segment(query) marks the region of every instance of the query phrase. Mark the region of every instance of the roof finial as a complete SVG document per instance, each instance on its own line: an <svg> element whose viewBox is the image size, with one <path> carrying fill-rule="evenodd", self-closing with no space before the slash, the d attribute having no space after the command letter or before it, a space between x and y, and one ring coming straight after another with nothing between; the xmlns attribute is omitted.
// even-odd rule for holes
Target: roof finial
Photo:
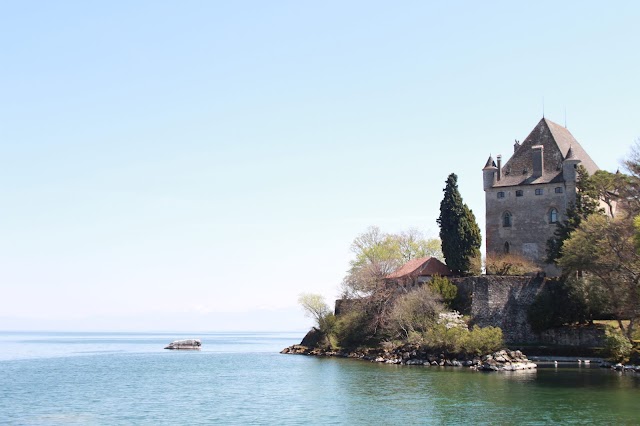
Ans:
<svg viewBox="0 0 640 426"><path fill-rule="evenodd" d="M544 96L543 94L542 101L542 111L543 119L545 118L545 114L544 107L545 107L544 102Z"/></svg>

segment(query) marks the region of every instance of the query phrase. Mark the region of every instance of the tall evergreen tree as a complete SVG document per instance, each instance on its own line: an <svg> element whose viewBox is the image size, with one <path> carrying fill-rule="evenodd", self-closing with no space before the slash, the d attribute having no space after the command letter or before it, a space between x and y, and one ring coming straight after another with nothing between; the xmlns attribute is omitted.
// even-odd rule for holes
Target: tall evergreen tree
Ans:
<svg viewBox="0 0 640 426"><path fill-rule="evenodd" d="M437 221L440 227L440 238L442 242L442 250L447 266L454 272L461 275L466 275L477 272L480 256L481 237L480 229L472 212L463 202L457 186L457 175L453 173L448 176L444 190L444 196L440 206L440 215Z"/></svg>

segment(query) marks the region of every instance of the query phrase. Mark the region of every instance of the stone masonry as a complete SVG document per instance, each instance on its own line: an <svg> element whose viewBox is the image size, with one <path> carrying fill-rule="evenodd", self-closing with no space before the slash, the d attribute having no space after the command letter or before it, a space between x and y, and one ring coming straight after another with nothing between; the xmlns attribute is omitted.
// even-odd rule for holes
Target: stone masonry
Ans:
<svg viewBox="0 0 640 426"><path fill-rule="evenodd" d="M497 156L497 162L490 156L483 170L483 177L486 206L486 252L488 256L510 253L521 255L533 261L549 275L559 275L559 270L553 265L549 265L544 262L546 255L546 242L553 234L556 228L556 223L564 219L567 207L575 200L576 190L576 169L580 163L592 175L599 168L566 128L543 118L525 140L522 144L516 141L513 154L503 167L501 156Z"/></svg>
<svg viewBox="0 0 640 426"><path fill-rule="evenodd" d="M491 276L477 276L473 277L457 278L452 280L458 288L462 313L471 316L473 323L483 327L490 326L501 327L506 344L534 344L572 346L593 347L601 346L604 330L597 327L582 327L578 329L569 327L563 327L546 331L539 334L533 332L528 322L527 317L528 308L535 300L537 295L543 291L549 280L543 277Z"/></svg>

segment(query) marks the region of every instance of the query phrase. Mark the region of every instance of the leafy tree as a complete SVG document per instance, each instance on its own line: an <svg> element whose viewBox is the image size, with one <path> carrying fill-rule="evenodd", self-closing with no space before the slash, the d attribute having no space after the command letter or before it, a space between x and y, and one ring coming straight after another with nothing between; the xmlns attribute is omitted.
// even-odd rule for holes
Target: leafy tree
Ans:
<svg viewBox="0 0 640 426"><path fill-rule="evenodd" d="M640 255L635 249L635 229L631 218L624 215L618 218L612 219L602 215L593 215L588 218L575 230L564 244L563 254L558 263L565 271L585 271L599 281L600 285L606 290L610 297L611 308L618 321L621 330L631 339L636 321L640 316ZM622 319L630 319L626 332Z"/></svg>
<svg viewBox="0 0 640 426"><path fill-rule="evenodd" d="M640 215L640 137L635 142L631 149L631 153L623 163L625 167L629 172L629 176L627 182L627 186L623 188L623 192L620 197L620 201L622 202L622 208L626 211L628 215L634 217Z"/></svg>
<svg viewBox="0 0 640 426"><path fill-rule="evenodd" d="M608 305L609 297L598 281L589 276L580 278L566 276L547 282L543 291L538 294L535 300L529 307L527 313L528 321L534 331L539 332L556 327L573 324L587 324L611 310Z"/></svg>
<svg viewBox="0 0 640 426"><path fill-rule="evenodd" d="M370 296L384 287L384 278L411 259L430 256L442 259L439 239L427 239L417 230L413 229L397 234L391 234L383 233L378 227L372 226L355 238L351 246L351 251L356 255L350 263L350 268L342 283L343 298L350 298Z"/></svg>
<svg viewBox="0 0 640 426"><path fill-rule="evenodd" d="M334 321L333 314L322 296L317 294L304 293L299 296L298 301L305 311L305 314L315 320L319 330L325 333L330 333Z"/></svg>
<svg viewBox="0 0 640 426"><path fill-rule="evenodd" d="M465 275L480 272L473 270L474 259L480 259L481 234L474 215L467 205L463 203L457 184L457 176L453 173L448 176L444 190L444 196L440 206L440 215L437 221L440 227L440 238L442 242L442 251L448 267L457 274Z"/></svg>
<svg viewBox="0 0 640 426"><path fill-rule="evenodd" d="M419 258L429 256L434 257L442 261L443 259L440 240L436 238L425 238L421 232L414 228L413 228L396 235L389 235L388 237L398 245L398 249L401 256L403 264L414 258Z"/></svg>
<svg viewBox="0 0 640 426"><path fill-rule="evenodd" d="M611 173L603 170L598 170L589 179L591 189L596 200L600 200L607 205L607 209L606 213L613 218L615 214L615 206L621 202L624 204L625 199L628 194L629 187L632 183L633 178L625 174L619 172L615 173Z"/></svg>
<svg viewBox="0 0 640 426"><path fill-rule="evenodd" d="M544 290L537 295L535 300L529 307L527 311L527 316L528 322L534 332L538 333L548 329L561 326L567 324L577 322L576 320L579 315L576 311L582 311L582 306L577 306L570 300L569 296L568 287L561 281L552 281L547 284Z"/></svg>
<svg viewBox="0 0 640 426"><path fill-rule="evenodd" d="M600 211L598 204L598 198L597 191L589 177L587 170L582 165L578 165L577 172L576 186L577 192L575 202L568 207L566 213L566 218L556 224L556 229L553 237L548 240L546 250L547 254L546 263L557 263L562 254L564 242L568 239L573 231L578 228L581 222L591 215Z"/></svg>
<svg viewBox="0 0 640 426"><path fill-rule="evenodd" d="M358 339L370 342L380 338L380 332L386 330L394 300L397 296L397 288L387 285L384 278L411 259L428 256L441 257L440 244L439 239L427 239L418 231L413 229L397 234L385 234L377 227L371 227L355 238L351 246L354 258L350 263L350 268L342 283L342 299L351 299L350 308L345 310L346 315L338 320L339 340L353 345ZM353 328L353 324L358 324L358 331Z"/></svg>

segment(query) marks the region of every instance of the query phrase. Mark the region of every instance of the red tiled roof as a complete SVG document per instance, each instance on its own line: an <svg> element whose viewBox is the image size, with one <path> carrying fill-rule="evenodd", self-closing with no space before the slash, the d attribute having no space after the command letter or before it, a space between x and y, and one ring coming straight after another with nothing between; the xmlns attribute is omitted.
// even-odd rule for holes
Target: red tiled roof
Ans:
<svg viewBox="0 0 640 426"><path fill-rule="evenodd" d="M426 257L412 259L397 270L385 277L389 279L394 279L403 278L409 276L430 276L434 275L447 276L453 275L444 263L433 257L428 256Z"/></svg>

